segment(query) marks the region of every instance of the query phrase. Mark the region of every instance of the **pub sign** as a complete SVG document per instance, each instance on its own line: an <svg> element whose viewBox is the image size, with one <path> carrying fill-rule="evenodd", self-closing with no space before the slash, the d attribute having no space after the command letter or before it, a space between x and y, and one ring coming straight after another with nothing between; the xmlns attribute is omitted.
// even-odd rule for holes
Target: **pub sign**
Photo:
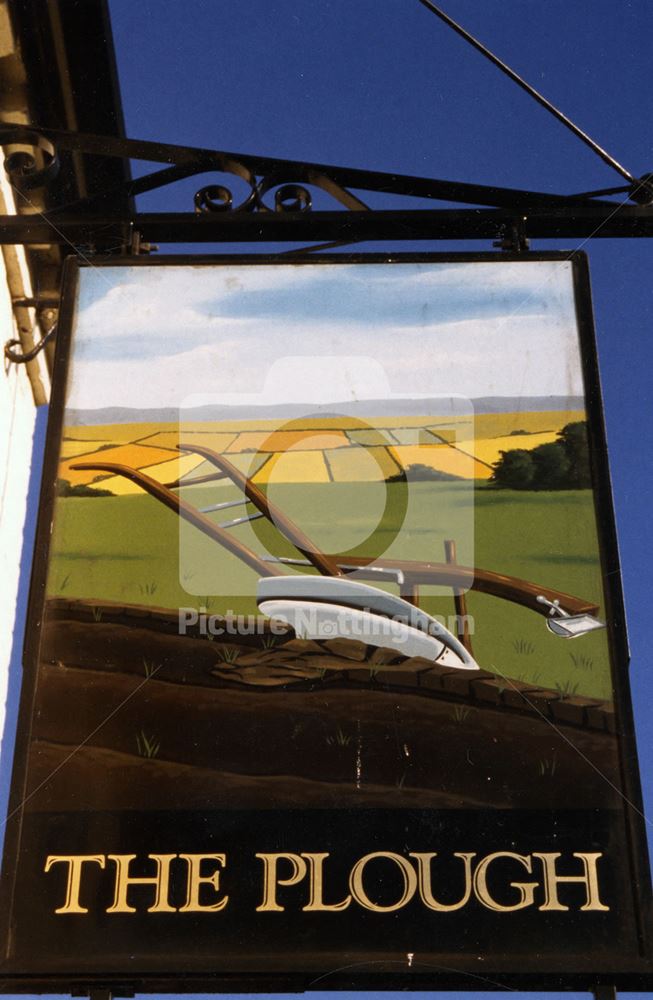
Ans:
<svg viewBox="0 0 653 1000"><path fill-rule="evenodd" d="M3 867L1 984L6 989L198 991L361 988L645 988L651 984L650 896L627 679L627 654L585 257L579 254L179 258L68 265L25 652L22 704Z"/></svg>

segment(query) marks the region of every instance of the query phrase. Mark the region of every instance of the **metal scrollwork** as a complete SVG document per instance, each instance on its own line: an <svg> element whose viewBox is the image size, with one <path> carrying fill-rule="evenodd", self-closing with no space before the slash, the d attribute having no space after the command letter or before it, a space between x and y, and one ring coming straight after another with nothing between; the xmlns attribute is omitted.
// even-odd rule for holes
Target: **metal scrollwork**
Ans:
<svg viewBox="0 0 653 1000"><path fill-rule="evenodd" d="M296 184L285 184L278 189L275 193L275 209L279 212L299 212L310 211L312 207L312 199L310 191L306 187Z"/></svg>
<svg viewBox="0 0 653 1000"><path fill-rule="evenodd" d="M275 212L279 213L302 212L309 212L312 208L312 197L310 192L303 183L298 182L306 179L302 176L293 179L282 175L277 171L267 176L262 177L257 186L257 210L261 212ZM268 204L264 198L274 190L273 205Z"/></svg>
<svg viewBox="0 0 653 1000"><path fill-rule="evenodd" d="M300 213L311 211L313 206L312 195L307 185L318 188L347 208L354 211L366 210L367 206L358 198L323 174L310 169L299 170L296 177L290 178L277 172L262 178L257 187L258 203L258 210L267 212ZM274 199L274 209L267 205L264 197L275 188Z"/></svg>
<svg viewBox="0 0 653 1000"><path fill-rule="evenodd" d="M212 184L199 189L194 196L194 205L196 214L212 213L252 211L257 207L258 196L256 176L250 169L237 161L226 158L219 166L220 172L231 174L243 180L249 188L249 192L243 201L234 207L234 197L231 189L222 184Z"/></svg>
<svg viewBox="0 0 653 1000"><path fill-rule="evenodd" d="M216 212L233 211L233 196L231 191L223 185L209 185L197 191L194 196L195 213Z"/></svg>
<svg viewBox="0 0 653 1000"><path fill-rule="evenodd" d="M253 212L300 213L310 212L313 207L313 197L308 186L317 187L348 209L354 211L367 210L367 206L358 198L323 174L310 170L299 170L295 179L275 172L259 179L245 166L230 159L219 165L221 172L233 174L246 182L250 189L249 195L238 204L234 206L234 197L230 188L218 183L205 186L197 191L194 197L195 213ZM274 191L273 204L266 203L266 197Z"/></svg>
<svg viewBox="0 0 653 1000"><path fill-rule="evenodd" d="M43 186L56 176L59 170L59 161L56 149L52 142L37 132L8 127L0 129L0 144L5 150L5 169L13 184L20 188L31 189Z"/></svg>

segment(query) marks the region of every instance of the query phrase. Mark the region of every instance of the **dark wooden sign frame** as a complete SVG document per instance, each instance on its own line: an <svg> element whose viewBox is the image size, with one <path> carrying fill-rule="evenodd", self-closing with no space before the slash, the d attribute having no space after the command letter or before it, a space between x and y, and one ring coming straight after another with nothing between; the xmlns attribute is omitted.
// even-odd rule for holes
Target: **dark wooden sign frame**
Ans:
<svg viewBox="0 0 653 1000"><path fill-rule="evenodd" d="M548 951L546 934L561 935L549 913L539 928L535 918L495 914L494 947L477 956L463 955L467 938L485 918L470 910L470 923L458 920L461 946L426 952L424 932L417 930L418 915L412 914L416 948L407 947L411 935L399 926L400 913L365 913L363 936L370 941L378 934L379 943L364 960L356 951L357 921L336 912L320 913L320 956L305 969L296 958L316 943L316 932L304 932L301 913L288 915L286 946L275 963L257 957L256 908L234 914L241 943L238 953L225 953L217 917L213 951L187 932L183 962L171 947L169 917L159 912L149 916L163 926L160 955L139 956L139 936L146 918L141 913L119 918L126 925L117 945L123 960L96 947L109 926L104 915L87 942L81 914L67 939L75 956L61 952L62 937L49 942L48 927L38 925L43 916L42 899L25 900L25 885L36 885L30 851L43 846L44 828L32 832L24 807L43 629L51 525L56 501L55 490L79 272L85 265L69 258L66 268L29 607L24 659L24 674L2 874L0 991L7 993L70 992L77 995L105 990L124 997L137 992L270 992L324 989L596 990L605 987L642 991L653 988L650 879L627 668L628 650L595 341L587 259L583 253L417 254L325 254L310 256L167 257L162 259L93 259L93 267L145 267L283 264L297 266L416 263L571 261L577 322L582 358L593 483L613 672L614 710L620 773L619 809L577 810L578 842L574 845L573 823L552 810L524 810L518 822L499 810L457 816L456 851L464 853L481 816L496 850L519 851L520 838L531 837L537 858L547 851L591 851L586 845L607 836L614 865L606 892L627 910L628 940L615 933L623 914L612 911L610 928L596 931L603 942L601 957L582 948L582 935L556 955ZM320 810L281 810L267 814L268 830L258 814L234 814L230 837L239 837L238 817L253 830L243 848L252 861L257 852L306 852L312 866L319 851L399 852L411 822L419 829L441 830L442 813L377 809L357 817L351 809L324 819ZM128 851L130 835L143 847L143 829L139 816L121 817L89 812L75 836L87 844L87 855ZM193 850L192 817L182 816L178 826L180 845L171 849L174 813L161 810L151 816L152 853ZM53 856L61 856L65 839L65 814L49 816ZM212 836L204 833L196 841L207 858L220 852ZM508 926L519 942L515 951L496 937ZM438 851L427 837L422 846L406 845L412 851ZM492 678L485 676L485 696L470 690L479 705L492 687ZM543 847L542 819L552 834L549 847ZM578 912L598 929L602 917ZM529 955L519 934L531 935ZM580 711L587 714L593 705L580 699ZM384 690L396 694L395 682L388 679ZM326 828L328 846L318 846ZM106 832L111 845L106 849L101 841ZM332 902L340 890L328 888ZM223 830L231 829L222 811ZM196 874L206 886L209 876ZM572 938L579 928L569 923ZM275 926L272 937L283 941Z"/></svg>

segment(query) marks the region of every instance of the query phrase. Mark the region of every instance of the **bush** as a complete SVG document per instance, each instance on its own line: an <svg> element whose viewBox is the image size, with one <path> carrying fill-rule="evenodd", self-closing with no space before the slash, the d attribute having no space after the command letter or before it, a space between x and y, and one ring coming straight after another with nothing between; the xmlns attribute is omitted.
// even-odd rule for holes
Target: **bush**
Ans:
<svg viewBox="0 0 653 1000"><path fill-rule="evenodd" d="M534 470L533 482L536 489L547 489L552 490L556 489L569 488L570 484L570 473L571 465L565 449L562 443L558 441L540 445L531 451Z"/></svg>
<svg viewBox="0 0 653 1000"><path fill-rule="evenodd" d="M68 481L64 479L57 479L56 484L56 495L62 497L109 497L114 495L111 490L93 487L83 484L79 484L73 485Z"/></svg>
<svg viewBox="0 0 653 1000"><path fill-rule="evenodd" d="M535 467L533 462L532 453L523 448L500 452L501 458L494 465L494 471L491 478L492 482L499 487L515 489L527 489L532 487L535 471Z"/></svg>
<svg viewBox="0 0 653 1000"><path fill-rule="evenodd" d="M583 421L578 421L565 426L560 433L559 437L569 459L570 465L569 477L575 488L591 488L591 475L587 423Z"/></svg>
<svg viewBox="0 0 653 1000"><path fill-rule="evenodd" d="M500 459L494 463L491 484L502 488L544 490L591 488L590 459L586 421L579 421L567 425L559 432L557 441L540 445L531 450L515 449L500 452Z"/></svg>

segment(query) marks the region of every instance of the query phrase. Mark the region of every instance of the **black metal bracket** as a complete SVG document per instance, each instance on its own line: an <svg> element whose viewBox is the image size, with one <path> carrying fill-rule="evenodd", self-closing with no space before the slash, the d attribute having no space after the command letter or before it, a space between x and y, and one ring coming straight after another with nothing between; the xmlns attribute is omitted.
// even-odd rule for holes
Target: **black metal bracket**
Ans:
<svg viewBox="0 0 653 1000"><path fill-rule="evenodd" d="M56 322L29 352L23 352L22 348L21 341L17 339L11 339L6 342L4 346L4 356L7 361L14 364L26 364L35 359L45 347L50 342L55 339L57 328Z"/></svg>
<svg viewBox="0 0 653 1000"><path fill-rule="evenodd" d="M69 990L70 996L74 998L88 998L88 1000L117 1000L117 998L122 998L122 1000L131 1000L135 994L135 990L118 984L88 987L72 985Z"/></svg>
<svg viewBox="0 0 653 1000"><path fill-rule="evenodd" d="M633 185L566 195L434 179L137 140L0 123L0 145L5 149L5 168L13 185L24 194L38 186L44 189L55 174L61 151L159 163L166 166L77 201L51 206L44 213L0 216L0 243L56 244L87 252L149 252L152 243L295 242L337 241L349 243L370 240L495 240L502 249L525 250L531 238L584 240L596 237L644 237L653 235L653 182L650 174ZM239 199L219 176L196 191L193 201L194 211L185 213L115 211L115 205L183 179L205 174L232 175L245 191ZM368 202L376 196L386 204L390 196L466 206L460 207L374 209ZM338 204L336 210L314 209L312 188ZM605 196L621 195L621 201L607 200Z"/></svg>
<svg viewBox="0 0 653 1000"><path fill-rule="evenodd" d="M508 252L519 253L527 251L530 247L530 240L527 238L525 230L525 218L515 220L511 225L506 227L503 237L499 240L494 241L493 245L497 248Z"/></svg>
<svg viewBox="0 0 653 1000"><path fill-rule="evenodd" d="M594 1000L616 1000L617 992L614 985L606 985L605 984L594 987L593 991Z"/></svg>

